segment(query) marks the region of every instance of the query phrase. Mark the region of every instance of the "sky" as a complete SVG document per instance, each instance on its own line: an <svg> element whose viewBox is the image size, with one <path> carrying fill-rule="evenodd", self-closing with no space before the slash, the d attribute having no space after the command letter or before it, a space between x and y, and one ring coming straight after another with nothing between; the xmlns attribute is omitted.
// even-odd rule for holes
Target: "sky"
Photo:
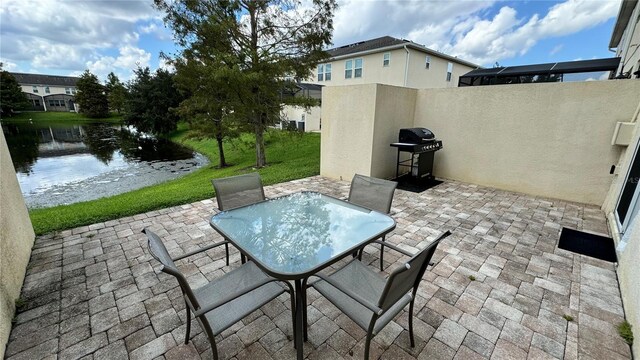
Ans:
<svg viewBox="0 0 640 360"><path fill-rule="evenodd" d="M553 1L532 0L510 1L458 0L338 0L339 6L334 17L333 45L339 46L387 35L410 40L428 47L486 67L492 67L496 62L502 66L602 58L615 56L607 49L621 0L575 0ZM137 66L148 66L153 70L167 65L158 57L161 51L171 55L176 53L171 31L165 27L162 18L163 14L154 8L152 0L91 0L1 0L0 5L0 61L6 71L77 76L87 69L103 79L112 71L123 80L128 80Z"/></svg>

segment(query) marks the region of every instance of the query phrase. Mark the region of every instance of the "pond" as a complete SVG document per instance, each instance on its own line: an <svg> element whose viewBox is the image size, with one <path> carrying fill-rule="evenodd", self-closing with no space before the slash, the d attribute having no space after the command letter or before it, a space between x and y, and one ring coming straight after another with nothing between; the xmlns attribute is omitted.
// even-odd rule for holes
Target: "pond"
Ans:
<svg viewBox="0 0 640 360"><path fill-rule="evenodd" d="M49 123L43 122L7 121L3 119L2 126L23 195L29 208L53 206L91 200L114 195L177 178L206 165L208 161L206 157L175 143L138 132L135 128L117 124L100 122L86 123Z"/></svg>

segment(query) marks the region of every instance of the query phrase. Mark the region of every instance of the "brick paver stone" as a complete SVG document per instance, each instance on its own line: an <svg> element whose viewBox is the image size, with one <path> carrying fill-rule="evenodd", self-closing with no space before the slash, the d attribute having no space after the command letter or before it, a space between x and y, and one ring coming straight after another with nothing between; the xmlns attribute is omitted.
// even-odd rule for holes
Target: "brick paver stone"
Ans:
<svg viewBox="0 0 640 360"><path fill-rule="evenodd" d="M447 181L420 194L396 190L391 212L398 225L385 239L410 252L419 251L445 229L454 234L441 243L434 256L435 266L428 269L415 299L414 320L416 346L411 349L408 332L408 307L402 311L372 340L371 359L552 359L631 359L629 348L615 330L625 315L613 264L555 248L562 227L606 233L606 219L599 207L525 195L454 181ZM25 303L17 312L6 352L7 360L38 359L211 359L212 353L209 341L196 320L192 320L190 343L184 344L186 313L183 296L174 278L159 272L159 264L150 256L142 229L150 226L162 239L173 257L223 239L208 224L216 199L208 199L41 236L35 241L21 296ZM295 359L289 298L284 294L215 337L220 359ZM362 359L366 332L312 288L308 290L309 341L303 345L307 359ZM231 267L225 265L223 248L217 248L177 263L194 289L239 266L240 253L231 246ZM316 176L265 187L265 193L270 198L307 190L345 198L350 183ZM407 259L387 249L383 277ZM368 246L362 260L377 272L379 248ZM570 315L575 319L568 323L562 315Z"/></svg>

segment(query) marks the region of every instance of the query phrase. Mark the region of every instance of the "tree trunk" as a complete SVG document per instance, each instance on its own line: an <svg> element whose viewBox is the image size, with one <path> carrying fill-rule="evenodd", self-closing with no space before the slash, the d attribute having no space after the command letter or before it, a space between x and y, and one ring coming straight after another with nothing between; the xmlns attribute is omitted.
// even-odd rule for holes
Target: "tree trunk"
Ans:
<svg viewBox="0 0 640 360"><path fill-rule="evenodd" d="M266 158L264 142L264 126L260 123L256 125L255 131L256 141L256 168L263 168L266 164Z"/></svg>
<svg viewBox="0 0 640 360"><path fill-rule="evenodd" d="M219 155L219 167L222 168L227 167L228 165L225 158L223 146L223 138L218 136L216 139L218 145Z"/></svg>

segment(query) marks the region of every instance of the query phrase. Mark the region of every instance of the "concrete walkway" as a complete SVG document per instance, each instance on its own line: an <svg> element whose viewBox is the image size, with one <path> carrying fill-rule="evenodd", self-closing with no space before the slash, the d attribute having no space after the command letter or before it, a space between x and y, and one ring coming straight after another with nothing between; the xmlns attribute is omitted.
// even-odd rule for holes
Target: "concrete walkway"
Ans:
<svg viewBox="0 0 640 360"><path fill-rule="evenodd" d="M624 316L614 265L555 248L562 226L602 233L607 233L604 215L597 207L529 196L458 182L449 181L420 194L396 191L392 212L399 225L387 240L415 252L442 231L450 229L454 233L441 244L434 258L437 265L426 273L417 297L415 318L416 348L409 347L406 310L387 326L372 342L372 358L397 359L631 359L630 350L614 329ZM159 265L148 253L142 227L151 226L162 238L173 256L221 239L207 224L215 202L207 200L38 237L35 245L22 292L22 302L6 352L7 359L165 359L212 358L209 343L195 320L192 327L192 343L184 346L185 306L176 280L157 271ZM294 359L289 302L285 294L218 336L218 348L221 359ZM304 348L309 359L362 359L365 332L312 289L308 295L309 339ZM195 288L241 264L238 251L232 251L231 266L226 268L222 247L178 263ZM349 183L314 177L266 187L269 198L306 189L341 197L348 193ZM369 246L363 260L377 267L379 248ZM402 258L387 250L387 272L401 264Z"/></svg>

